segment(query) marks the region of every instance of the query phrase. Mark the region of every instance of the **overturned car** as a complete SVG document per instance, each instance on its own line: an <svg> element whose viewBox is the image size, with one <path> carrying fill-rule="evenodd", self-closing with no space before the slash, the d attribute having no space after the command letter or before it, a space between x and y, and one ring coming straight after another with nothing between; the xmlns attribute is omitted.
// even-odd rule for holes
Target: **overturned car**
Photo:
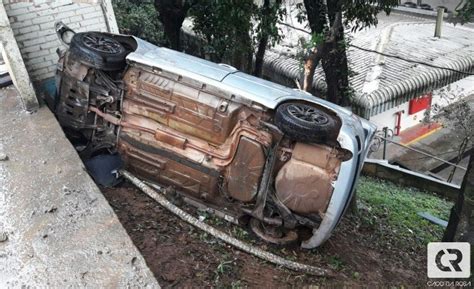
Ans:
<svg viewBox="0 0 474 289"><path fill-rule="evenodd" d="M86 159L104 153L119 153L127 169L146 180L173 188L187 202L201 208L205 208L234 223L248 224L256 235L271 243L284 244L299 241L304 248L313 248L322 244L336 227L349 203L371 140L376 128L347 110L303 92L248 75L224 64L217 64L165 48L155 46L135 37L95 32L75 33L70 41L63 41L69 48L61 51L58 65L55 113L68 136L73 141L81 156ZM64 40L66 33L72 32L59 23L57 29L60 37Z"/></svg>

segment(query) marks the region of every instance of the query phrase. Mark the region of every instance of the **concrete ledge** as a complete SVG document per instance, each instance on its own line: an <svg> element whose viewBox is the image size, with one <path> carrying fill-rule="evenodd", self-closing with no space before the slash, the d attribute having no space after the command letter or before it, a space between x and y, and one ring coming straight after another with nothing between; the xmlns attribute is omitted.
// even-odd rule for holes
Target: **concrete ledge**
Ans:
<svg viewBox="0 0 474 289"><path fill-rule="evenodd" d="M392 11L397 12L408 14L415 16L416 16L429 19L435 19L437 15L437 8L435 7L431 7L435 10L425 10L418 8L411 8L402 6L399 6L392 8ZM446 13L446 11L443 16L443 18L448 18L451 12Z"/></svg>
<svg viewBox="0 0 474 289"><path fill-rule="evenodd" d="M428 176L402 168L401 167L389 164L386 160L366 159L362 172L365 175L376 177L387 180L400 185L414 187L426 191L432 192L443 197L453 200L456 200L460 189L460 187L437 179L432 177Z"/></svg>
<svg viewBox="0 0 474 289"><path fill-rule="evenodd" d="M67 140L52 113L45 107L40 108L35 114L30 114L22 110L15 89L11 86L0 91L0 155L5 154L0 159L0 288L140 288L159 288L159 285L140 254L99 189L85 171L81 161L72 146Z"/></svg>

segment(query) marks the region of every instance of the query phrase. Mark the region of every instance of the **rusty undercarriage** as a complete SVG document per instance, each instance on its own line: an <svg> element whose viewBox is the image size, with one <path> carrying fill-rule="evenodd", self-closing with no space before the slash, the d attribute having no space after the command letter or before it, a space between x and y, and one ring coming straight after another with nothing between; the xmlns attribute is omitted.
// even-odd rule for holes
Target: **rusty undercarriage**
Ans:
<svg viewBox="0 0 474 289"><path fill-rule="evenodd" d="M317 229L326 213L342 163L353 159L353 152L341 147L338 138L342 123L337 114L329 109L297 99L273 109L239 97L239 90L230 91L216 85L212 79L207 83L200 77L172 72L166 68L124 58L131 53L140 53L136 41L129 37L96 33L79 33L74 35L68 49L61 52L58 67L58 98L55 110L57 117L83 158L87 159L102 153L119 153L129 170L147 180L172 187L189 203L208 208L229 220L243 224L250 223L254 232L267 241L282 244L298 241L302 235L298 233L301 228ZM312 125L323 129L307 134Z"/></svg>

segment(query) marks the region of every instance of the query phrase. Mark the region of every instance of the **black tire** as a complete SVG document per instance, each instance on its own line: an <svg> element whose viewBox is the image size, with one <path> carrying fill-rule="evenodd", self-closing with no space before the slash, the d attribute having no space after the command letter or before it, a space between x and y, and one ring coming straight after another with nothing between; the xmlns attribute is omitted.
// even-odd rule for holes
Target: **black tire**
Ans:
<svg viewBox="0 0 474 289"><path fill-rule="evenodd" d="M123 69L125 66L125 58L128 52L123 45L112 37L106 34L98 32L87 32L83 33L76 33L71 41L70 48L71 57L76 57L79 61L88 66L106 71L114 71Z"/></svg>
<svg viewBox="0 0 474 289"><path fill-rule="evenodd" d="M284 134L293 140L308 143L328 143L336 140L339 130L339 126L335 117L322 110L308 104L291 102L289 103L285 103L279 106L276 111L275 120L276 125L281 129Z"/></svg>

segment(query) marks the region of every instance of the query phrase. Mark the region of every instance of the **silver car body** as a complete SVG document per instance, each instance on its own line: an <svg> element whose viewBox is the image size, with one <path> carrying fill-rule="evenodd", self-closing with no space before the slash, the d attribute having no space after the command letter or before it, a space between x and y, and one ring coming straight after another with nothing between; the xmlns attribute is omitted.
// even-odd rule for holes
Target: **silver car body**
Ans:
<svg viewBox="0 0 474 289"><path fill-rule="evenodd" d="M376 126L370 122L360 118L348 110L303 91L286 87L266 80L245 74L230 66L222 64L217 64L192 56L162 47L158 47L140 39L134 37L138 48L127 56L127 63L132 64L137 63L145 65L158 72L176 76L182 76L184 81L198 82L210 90L218 90L222 96L253 107L265 109L274 109L281 103L291 100L302 100L325 107L337 113L342 121L342 126L338 136L338 140L342 147L349 150L354 154L352 159L342 163L338 177L334 185L334 191L326 212L320 226L314 230L312 238L302 243L303 248L313 248L320 245L329 238L347 208L355 188L355 184L358 178L371 141L376 131Z"/></svg>

